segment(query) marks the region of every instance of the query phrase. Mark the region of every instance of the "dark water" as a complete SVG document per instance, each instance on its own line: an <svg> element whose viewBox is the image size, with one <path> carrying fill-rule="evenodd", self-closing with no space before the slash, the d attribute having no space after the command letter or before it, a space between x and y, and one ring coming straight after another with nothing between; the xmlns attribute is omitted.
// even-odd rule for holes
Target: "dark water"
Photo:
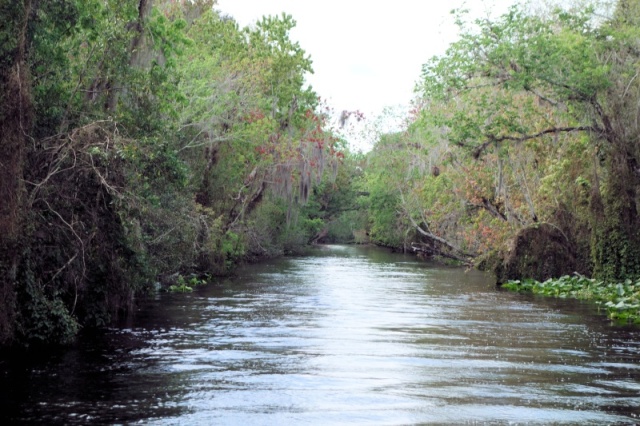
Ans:
<svg viewBox="0 0 640 426"><path fill-rule="evenodd" d="M84 337L74 348L45 355L41 360L5 360L0 362L1 424L219 424L223 425L376 424L640 424L640 329L611 325L588 304L518 295L496 290L490 277L477 272L439 266L372 248L335 247L320 249L313 257L286 259L243 269L238 277L185 295L166 294L144 304L128 326L109 330L100 336Z"/></svg>

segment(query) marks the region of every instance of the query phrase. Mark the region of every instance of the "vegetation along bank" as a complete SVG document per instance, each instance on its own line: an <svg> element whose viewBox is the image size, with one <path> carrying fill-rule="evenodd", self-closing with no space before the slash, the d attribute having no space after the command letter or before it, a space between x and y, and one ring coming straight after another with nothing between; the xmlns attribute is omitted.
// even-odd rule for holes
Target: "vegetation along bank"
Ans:
<svg viewBox="0 0 640 426"><path fill-rule="evenodd" d="M351 153L339 130L331 126L332 114L303 79L312 69L311 57L288 36L296 21L287 15L266 18L246 29L215 11L213 0L100 0L20 1L0 0L0 14L6 18L0 35L0 344L4 346L71 342L80 329L106 325L129 310L138 295L155 291L156 283L182 290L232 270L240 262L296 252L313 242L368 242L493 270L501 283L519 279L523 288L539 288L523 278L542 280L566 276L553 285L573 296L597 298L617 318L637 320L637 280L640 276L640 227L638 211L640 112L640 0L631 0L558 8L524 4L495 19L468 20L463 10L453 13L461 34L443 55L430 59L423 67L406 129L378 136L370 153ZM344 111L341 126L360 114Z"/></svg>

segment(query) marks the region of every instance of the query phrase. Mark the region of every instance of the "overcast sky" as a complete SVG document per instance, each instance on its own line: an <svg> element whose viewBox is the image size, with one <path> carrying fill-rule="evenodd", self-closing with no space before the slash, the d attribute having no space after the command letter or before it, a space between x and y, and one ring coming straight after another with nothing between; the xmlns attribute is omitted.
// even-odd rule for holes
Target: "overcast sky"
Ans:
<svg viewBox="0 0 640 426"><path fill-rule="evenodd" d="M464 5L476 16L496 15L501 13L516 0L396 0L389 1L341 0L218 0L217 9L233 17L243 26L255 23L261 16L288 13L298 22L291 35L311 57L315 73L307 78L317 93L328 101L337 111L358 109L370 117L378 116L385 106L409 105L414 86L420 75L421 66L432 56L443 53L449 43L455 40L455 28L450 10Z"/></svg>

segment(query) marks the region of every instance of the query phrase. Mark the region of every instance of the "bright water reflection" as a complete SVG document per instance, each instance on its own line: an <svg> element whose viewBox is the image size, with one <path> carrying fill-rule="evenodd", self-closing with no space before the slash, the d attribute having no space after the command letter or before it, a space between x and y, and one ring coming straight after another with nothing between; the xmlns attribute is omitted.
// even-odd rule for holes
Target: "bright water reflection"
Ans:
<svg viewBox="0 0 640 426"><path fill-rule="evenodd" d="M144 305L128 328L114 329L102 336L83 339L77 348L47 357L45 361L22 363L7 361L2 364L3 416L14 423L51 423L238 424L254 425L311 424L452 424L477 423L632 424L640 420L640 329L612 326L587 305L569 301L534 298L495 290L491 278L478 272L438 266L372 248L334 246L320 249L312 257L285 259L244 269L235 279L185 295L165 295Z"/></svg>

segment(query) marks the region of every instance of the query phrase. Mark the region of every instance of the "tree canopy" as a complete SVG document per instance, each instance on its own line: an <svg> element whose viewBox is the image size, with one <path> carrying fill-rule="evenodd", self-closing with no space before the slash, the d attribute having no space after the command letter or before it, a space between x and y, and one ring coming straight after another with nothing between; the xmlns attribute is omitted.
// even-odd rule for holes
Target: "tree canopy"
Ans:
<svg viewBox="0 0 640 426"><path fill-rule="evenodd" d="M637 24L638 1L620 1L609 15L603 15L600 3L574 9L557 7L535 13L518 4L496 19L478 19L468 23L465 11L454 11L460 30L459 40L452 44L444 55L432 58L424 65L415 103L414 118L407 131L395 137L394 167L401 173L386 174L374 163L371 179L383 188L396 187L405 192L393 191L398 232L418 231L413 237L414 247L432 252L485 260L500 251L498 258L507 259L520 232L531 227L539 230L535 237L545 247L543 232L561 235L570 260L566 267L611 281L640 274L637 202L638 174L638 103L640 86L637 78L639 33ZM384 138L375 146L372 159L383 155L389 162ZM508 275L528 272L520 271L497 271Z"/></svg>
<svg viewBox="0 0 640 426"><path fill-rule="evenodd" d="M296 23L290 15L265 17L252 27L241 28L232 18L216 13L214 0L36 1L1 1L2 16L11 18L0 32L2 53L0 74L2 89L0 164L2 203L0 222L0 273L3 278L0 341L26 344L70 341L80 327L102 326L128 310L136 295L152 290L155 282L172 284L178 276L227 273L239 260L297 250L318 234L325 216L311 217L301 209L315 197L330 189L345 147L327 123L327 114L316 93L305 84L305 75L313 71L310 57L288 34Z"/></svg>
<svg viewBox="0 0 640 426"><path fill-rule="evenodd" d="M460 37L443 55L429 59L422 70L407 128L380 137L368 154L352 154L330 120L335 115L304 80L313 70L311 57L289 36L296 23L290 15L268 16L247 28L215 10L215 0L63 0L47 2L0 0L0 11L6 19L0 37L0 344L36 344L71 341L81 327L103 326L129 310L136 297L161 287L186 288L186 276L196 283L230 271L238 262L298 251L312 241L372 242L393 248L493 269L500 280L524 276L538 279L574 271L609 281L640 276L640 225L638 215L640 112L640 0L619 0L610 10L595 1L584 7L552 7L537 11L518 4L496 19L469 20L464 11L454 11ZM338 120L342 127L353 112L344 111Z"/></svg>

